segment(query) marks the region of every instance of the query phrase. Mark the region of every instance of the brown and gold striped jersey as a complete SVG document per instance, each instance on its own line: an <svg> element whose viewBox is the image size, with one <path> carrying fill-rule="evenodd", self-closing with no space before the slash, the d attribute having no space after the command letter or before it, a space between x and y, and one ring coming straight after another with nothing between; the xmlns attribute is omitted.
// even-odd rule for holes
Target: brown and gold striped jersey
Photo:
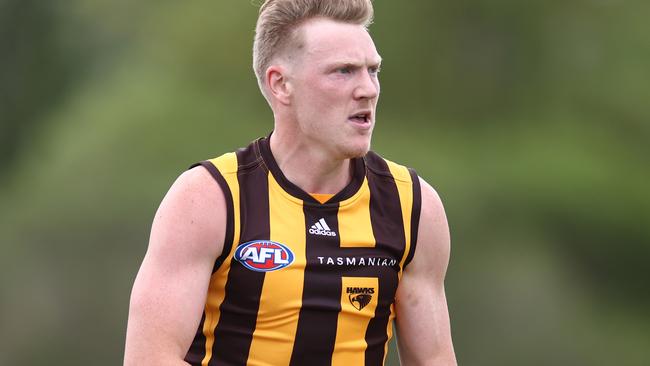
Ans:
<svg viewBox="0 0 650 366"><path fill-rule="evenodd" d="M214 265L203 315L194 340L185 358L191 365L307 365L311 366L332 365L383 365L395 315L394 298L402 272L414 254L421 204L419 181L414 171L384 159L372 152L351 161L352 181L341 191L323 204L289 181L282 173L272 155L268 138L260 138L247 147L198 164L206 168L223 190L227 204L227 225L224 249Z"/></svg>

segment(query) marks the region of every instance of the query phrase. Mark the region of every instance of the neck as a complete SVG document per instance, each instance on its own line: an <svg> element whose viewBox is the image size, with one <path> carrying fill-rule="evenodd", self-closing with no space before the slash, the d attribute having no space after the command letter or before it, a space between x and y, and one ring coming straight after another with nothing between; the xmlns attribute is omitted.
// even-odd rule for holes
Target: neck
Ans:
<svg viewBox="0 0 650 366"><path fill-rule="evenodd" d="M281 170L287 179L307 193L335 194L342 190L351 180L352 176L350 165L350 159L338 159L316 145L301 140L287 131L276 130L271 134L270 145L273 156Z"/></svg>

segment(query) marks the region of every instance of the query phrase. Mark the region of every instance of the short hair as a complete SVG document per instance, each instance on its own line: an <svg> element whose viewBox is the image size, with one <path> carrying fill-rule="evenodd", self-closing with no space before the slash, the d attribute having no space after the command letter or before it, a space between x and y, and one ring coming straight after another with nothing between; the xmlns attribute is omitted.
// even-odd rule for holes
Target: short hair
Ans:
<svg viewBox="0 0 650 366"><path fill-rule="evenodd" d="M265 0L260 9L256 26L253 50L253 66L261 91L266 96L264 86L266 70L275 56L286 50L287 46L295 42L295 35L293 31L301 24L311 18L321 17L347 23L362 25L366 28L372 23L373 13L373 8L371 0Z"/></svg>

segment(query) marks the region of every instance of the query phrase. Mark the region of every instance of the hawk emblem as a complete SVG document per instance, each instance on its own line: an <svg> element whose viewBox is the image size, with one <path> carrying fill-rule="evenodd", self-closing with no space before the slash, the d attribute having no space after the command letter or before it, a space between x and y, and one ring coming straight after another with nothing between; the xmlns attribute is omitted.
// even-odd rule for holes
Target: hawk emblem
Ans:
<svg viewBox="0 0 650 366"><path fill-rule="evenodd" d="M351 303L356 309L360 311L371 302L372 298L372 294L349 294L349 298Z"/></svg>

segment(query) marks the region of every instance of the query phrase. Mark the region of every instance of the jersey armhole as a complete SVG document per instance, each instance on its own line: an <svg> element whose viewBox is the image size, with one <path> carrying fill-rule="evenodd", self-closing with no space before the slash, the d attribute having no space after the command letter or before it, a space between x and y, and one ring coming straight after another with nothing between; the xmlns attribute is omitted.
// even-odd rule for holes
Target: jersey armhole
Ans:
<svg viewBox="0 0 650 366"><path fill-rule="evenodd" d="M421 187L418 175L413 169L409 168L409 173L411 177L413 193L413 203L411 215L411 229L409 253L408 252L404 265L404 269L410 263L413 258L414 254L415 254L418 236L421 207Z"/></svg>
<svg viewBox="0 0 650 366"><path fill-rule="evenodd" d="M211 175L221 188L226 201L226 229L222 252L216 259L212 272L215 273L229 255L233 245L234 223L234 211L232 194L228 184L219 170L209 161L201 161L190 166L189 169L192 169L198 166L204 167Z"/></svg>

